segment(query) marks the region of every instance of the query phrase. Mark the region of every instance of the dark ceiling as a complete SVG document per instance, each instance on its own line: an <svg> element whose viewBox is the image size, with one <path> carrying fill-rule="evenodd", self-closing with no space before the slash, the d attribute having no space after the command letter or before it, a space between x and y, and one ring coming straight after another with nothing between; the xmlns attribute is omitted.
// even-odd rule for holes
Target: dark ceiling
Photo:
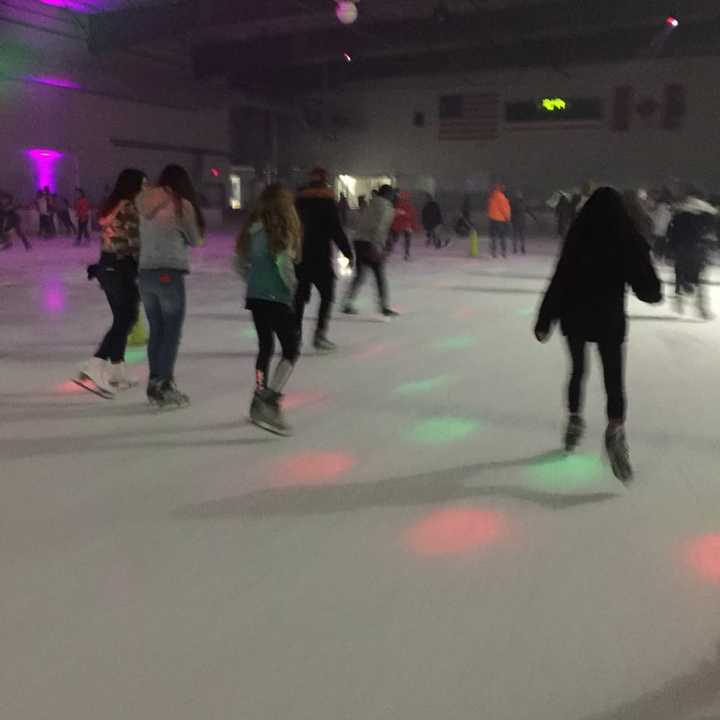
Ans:
<svg viewBox="0 0 720 720"><path fill-rule="evenodd" d="M463 0L358 0L359 21L345 27L334 18L335 0L176 0L92 15L90 19L90 50L97 53L140 47L172 50L189 56L198 80L226 79L233 87L264 92L307 92L358 80L444 72L465 72L506 67L551 66L561 71L581 62L617 62L649 55L714 55L720 52L720 2L716 0ZM671 33L663 28L668 13L676 13L682 24Z"/></svg>

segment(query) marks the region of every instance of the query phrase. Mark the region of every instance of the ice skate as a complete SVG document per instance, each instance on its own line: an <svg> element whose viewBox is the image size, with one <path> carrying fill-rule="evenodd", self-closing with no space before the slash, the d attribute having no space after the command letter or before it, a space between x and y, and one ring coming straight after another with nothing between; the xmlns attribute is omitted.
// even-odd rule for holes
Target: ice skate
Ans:
<svg viewBox="0 0 720 720"><path fill-rule="evenodd" d="M190 406L190 400L188 395L179 391L174 380L166 380L160 386L158 393L157 401L156 405L159 410L170 410L184 408Z"/></svg>
<svg viewBox="0 0 720 720"><path fill-rule="evenodd" d="M580 443L583 437L585 429L585 423L581 416L574 414L569 417L564 439L565 450L569 453L574 451Z"/></svg>
<svg viewBox="0 0 720 720"><path fill-rule="evenodd" d="M283 436L289 436L293 433L285 419L280 404L281 395L269 389L262 389L255 392L251 405L250 412L250 419L252 423L261 428L275 434Z"/></svg>
<svg viewBox="0 0 720 720"><path fill-rule="evenodd" d="M346 303L343 308L342 312L344 313L342 314L352 315L356 315L358 314L358 310L352 305L350 303Z"/></svg>
<svg viewBox="0 0 720 720"><path fill-rule="evenodd" d="M117 391L127 390L137 386L140 380L127 374L127 365L123 362L116 364L110 364L109 383Z"/></svg>
<svg viewBox="0 0 720 720"><path fill-rule="evenodd" d="M314 346L317 351L321 353L331 353L337 350L337 345L331 341L326 337L322 335L316 335L314 342Z"/></svg>
<svg viewBox="0 0 720 720"><path fill-rule="evenodd" d="M399 317L399 313L396 311L388 307L381 309L381 314L386 318L390 318Z"/></svg>
<svg viewBox="0 0 720 720"><path fill-rule="evenodd" d="M149 405L152 407L159 407L161 396L161 381L154 379L150 379L147 386L146 393Z"/></svg>
<svg viewBox="0 0 720 720"><path fill-rule="evenodd" d="M633 478L633 472L629 456L629 450L623 425L614 427L608 427L605 437L606 448L613 472L616 478L625 484L629 483Z"/></svg>
<svg viewBox="0 0 720 720"><path fill-rule="evenodd" d="M107 370L107 362L100 358L92 357L80 370L77 376L72 381L79 386L105 399L113 399L116 394L108 379Z"/></svg>

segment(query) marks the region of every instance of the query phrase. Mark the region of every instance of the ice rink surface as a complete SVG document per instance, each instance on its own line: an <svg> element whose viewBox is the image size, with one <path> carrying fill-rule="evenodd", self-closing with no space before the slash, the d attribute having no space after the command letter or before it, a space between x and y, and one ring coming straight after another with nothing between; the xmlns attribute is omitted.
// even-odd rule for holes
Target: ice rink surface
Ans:
<svg viewBox="0 0 720 720"><path fill-rule="evenodd" d="M596 361L587 388L588 437L576 457L559 455L566 361L560 336L541 347L531 336L534 311L553 262L553 245L535 242L528 257L468 259L461 247L440 255L423 249L413 262L390 261L391 296L402 317L386 324L374 315L374 287L365 285L359 317L335 316L330 335L341 347L335 356L304 355L288 388L286 408L296 436L284 440L264 433L245 422L252 390L255 340L243 302L243 287L230 270L229 238L218 237L196 254L188 285L188 317L177 371L178 383L192 398L191 409L156 415L145 406L143 387L106 402L67 382L109 326L109 310L98 286L85 280L84 267L98 251L37 242L33 254L17 248L0 255L0 716L4 720L707 720L720 718L720 326L632 300L628 358L629 436L637 480L628 490L614 479L602 455L604 400ZM133 349L128 357L144 380L144 350ZM712 286L713 305L720 310L720 290Z"/></svg>

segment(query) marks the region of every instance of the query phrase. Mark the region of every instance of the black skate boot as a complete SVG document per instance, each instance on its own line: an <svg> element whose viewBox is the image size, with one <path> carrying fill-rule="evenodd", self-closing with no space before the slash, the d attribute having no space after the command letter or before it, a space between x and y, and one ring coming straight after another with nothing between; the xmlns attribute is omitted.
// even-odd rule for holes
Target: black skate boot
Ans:
<svg viewBox="0 0 720 720"><path fill-rule="evenodd" d="M272 433L286 437L291 435L292 431L285 419L280 405L281 395L269 389L262 389L255 392L251 405L250 412L250 419L253 424Z"/></svg>
<svg viewBox="0 0 720 720"><path fill-rule="evenodd" d="M184 408L190 406L190 399L188 395L178 390L174 379L162 381L164 382L160 385L157 407L162 410L168 410Z"/></svg>
<svg viewBox="0 0 720 720"><path fill-rule="evenodd" d="M585 425L584 421L580 415L574 414L569 417L564 439L565 448L566 452L572 452L576 449L583 437L585 429Z"/></svg>
<svg viewBox="0 0 720 720"><path fill-rule="evenodd" d="M614 475L622 482L627 485L633 478L633 472L629 456L629 450L625 434L624 426L621 425L617 426L609 426L606 432L605 438L606 448Z"/></svg>

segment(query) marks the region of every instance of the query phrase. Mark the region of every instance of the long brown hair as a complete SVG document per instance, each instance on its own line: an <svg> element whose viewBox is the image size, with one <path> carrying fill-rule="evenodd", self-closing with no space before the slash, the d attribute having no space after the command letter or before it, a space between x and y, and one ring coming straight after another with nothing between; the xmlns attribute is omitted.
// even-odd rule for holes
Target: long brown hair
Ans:
<svg viewBox="0 0 720 720"><path fill-rule="evenodd" d="M173 198L176 213L178 217L182 217L182 203L183 199L187 200L192 206L194 210L197 223L202 234L204 234L206 229L206 222L198 201L197 194L191 179L187 171L181 166L172 164L165 167L158 180L157 185L165 188L170 191Z"/></svg>
<svg viewBox="0 0 720 720"><path fill-rule="evenodd" d="M294 196L288 188L278 182L269 185L264 189L241 231L237 239L236 250L239 255L246 256L249 243L251 227L258 222L262 224L268 236L270 251L274 257L286 251L297 263L301 258L302 248L302 226L294 204Z"/></svg>

